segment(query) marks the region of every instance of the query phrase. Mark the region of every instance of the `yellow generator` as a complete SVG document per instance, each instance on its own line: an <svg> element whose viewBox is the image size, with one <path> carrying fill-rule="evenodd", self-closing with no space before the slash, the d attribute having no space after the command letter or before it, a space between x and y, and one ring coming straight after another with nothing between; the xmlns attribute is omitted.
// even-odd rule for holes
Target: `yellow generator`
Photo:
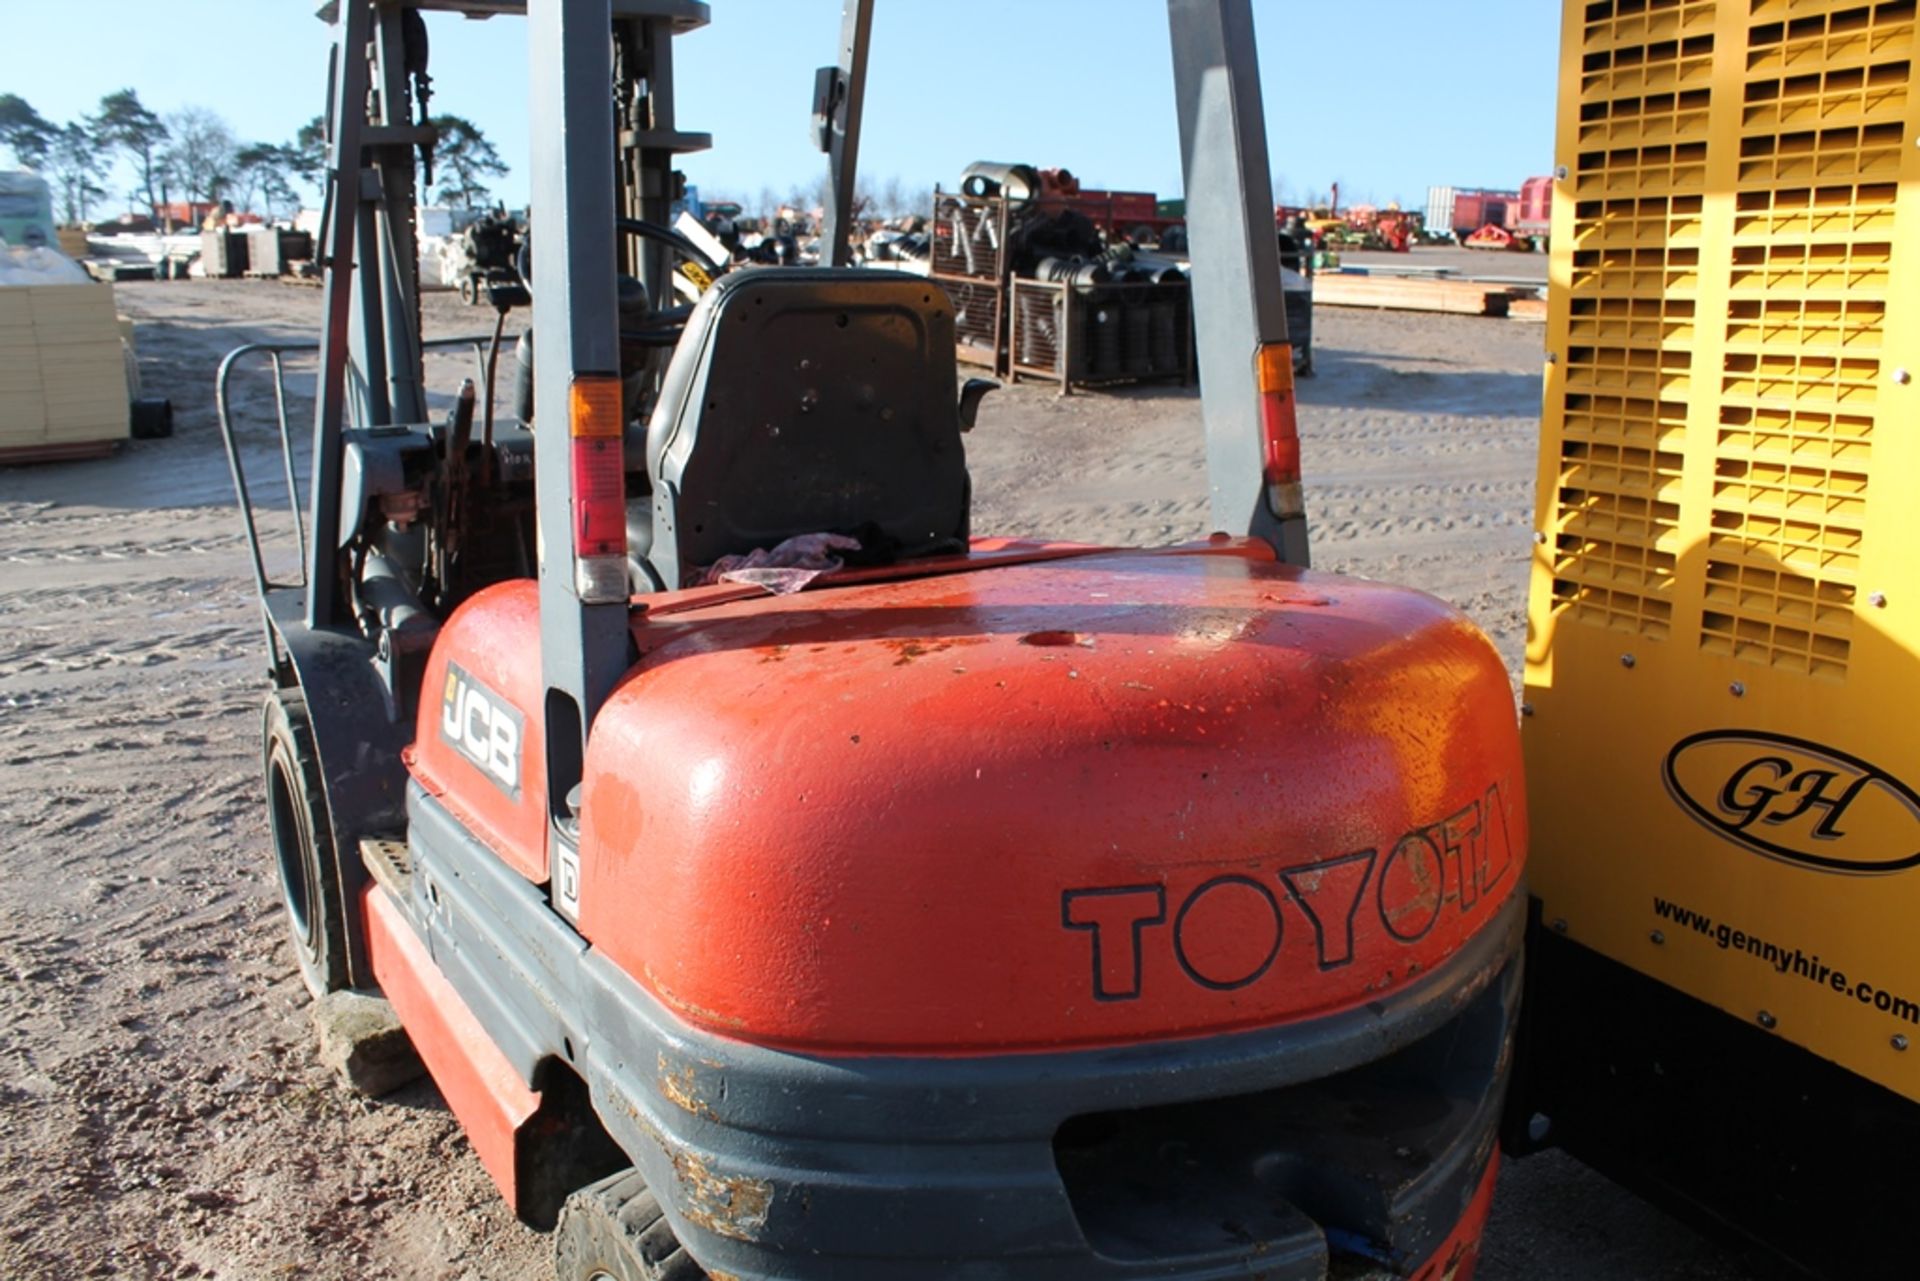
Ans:
<svg viewBox="0 0 1920 1281"><path fill-rule="evenodd" d="M1821 1277L1915 1276L1906 1241L1920 1136L1920 488L1920 369L1920 116L1914 0L1568 0L1564 8L1548 357L1523 714L1534 828L1529 996L1507 1144L1516 1152L1555 1144L1691 1219Z"/></svg>

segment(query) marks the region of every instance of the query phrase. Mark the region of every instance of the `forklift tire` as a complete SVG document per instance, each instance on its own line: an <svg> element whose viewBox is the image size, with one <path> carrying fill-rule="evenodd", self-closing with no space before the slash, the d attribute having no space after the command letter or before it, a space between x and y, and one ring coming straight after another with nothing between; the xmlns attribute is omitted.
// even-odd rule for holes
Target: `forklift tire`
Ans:
<svg viewBox="0 0 1920 1281"><path fill-rule="evenodd" d="M320 771L304 697L298 688L274 690L266 700L263 718L263 762L267 788L268 816L282 894L294 947L306 985L316 998L347 987L347 955L344 922L340 917L337 875L332 856L332 837Z"/></svg>
<svg viewBox="0 0 1920 1281"><path fill-rule="evenodd" d="M461 279L458 286L459 297L463 303L470 306L477 305L479 298L479 291L475 278L468 276Z"/></svg>
<svg viewBox="0 0 1920 1281"><path fill-rule="evenodd" d="M707 1274L680 1244L640 1173L630 1168L572 1193L563 1205L554 1234L556 1281L707 1281Z"/></svg>

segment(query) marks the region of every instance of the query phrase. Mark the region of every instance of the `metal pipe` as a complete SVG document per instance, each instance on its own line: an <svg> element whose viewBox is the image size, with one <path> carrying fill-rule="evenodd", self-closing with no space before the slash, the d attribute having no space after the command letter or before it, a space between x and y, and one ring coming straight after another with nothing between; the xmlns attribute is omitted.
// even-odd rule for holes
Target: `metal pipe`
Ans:
<svg viewBox="0 0 1920 1281"><path fill-rule="evenodd" d="M300 498L294 463L294 452L287 413L283 364L281 350L270 350L269 354L273 372L277 426L282 447L283 465L288 494L288 504L293 523L302 566L302 585L305 586L307 543L300 508Z"/></svg>
<svg viewBox="0 0 1920 1281"><path fill-rule="evenodd" d="M266 574L249 491L231 422L228 389L232 370L241 358L264 348L262 344L250 344L235 349L223 359L216 375L216 407L217 421L227 455L239 509L248 543L257 592L264 602L270 587ZM268 631L270 653L272 649L272 629L269 622Z"/></svg>

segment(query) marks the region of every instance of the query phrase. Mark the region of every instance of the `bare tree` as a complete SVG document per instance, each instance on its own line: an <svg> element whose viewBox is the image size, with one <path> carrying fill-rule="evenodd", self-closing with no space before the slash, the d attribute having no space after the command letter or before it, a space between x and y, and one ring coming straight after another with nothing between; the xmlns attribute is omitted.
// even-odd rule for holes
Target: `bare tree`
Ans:
<svg viewBox="0 0 1920 1281"><path fill-rule="evenodd" d="M189 201L217 201L234 183L239 146L230 128L220 116L205 107L189 107L169 117L166 123L171 140L162 158L166 176L180 183Z"/></svg>
<svg viewBox="0 0 1920 1281"><path fill-rule="evenodd" d="M235 157L235 185L245 207L251 210L257 197L263 206L260 210L268 220L274 219L276 207L292 207L298 202L289 177L296 172L300 159L293 149L272 144L256 143L239 149Z"/></svg>

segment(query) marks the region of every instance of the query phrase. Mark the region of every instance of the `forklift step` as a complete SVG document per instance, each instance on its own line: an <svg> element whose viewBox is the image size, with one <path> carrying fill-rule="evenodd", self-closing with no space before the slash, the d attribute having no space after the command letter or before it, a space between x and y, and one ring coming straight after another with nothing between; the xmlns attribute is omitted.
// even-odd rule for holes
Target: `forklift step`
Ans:
<svg viewBox="0 0 1920 1281"><path fill-rule="evenodd" d="M405 840L388 837L362 838L359 847L362 860L375 882L389 892L400 903L410 902L413 869L410 850Z"/></svg>

